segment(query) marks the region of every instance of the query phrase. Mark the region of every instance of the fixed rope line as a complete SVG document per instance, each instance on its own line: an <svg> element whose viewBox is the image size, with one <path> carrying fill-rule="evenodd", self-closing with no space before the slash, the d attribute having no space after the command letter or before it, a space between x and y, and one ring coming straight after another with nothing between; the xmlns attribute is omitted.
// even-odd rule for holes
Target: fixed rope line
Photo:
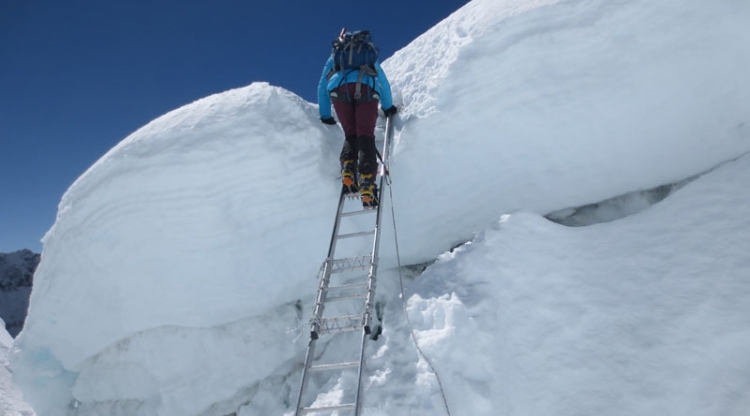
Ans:
<svg viewBox="0 0 750 416"><path fill-rule="evenodd" d="M403 277L401 269L402 268L400 256L400 252L398 242L397 229L395 217L395 210L393 202L392 182L390 179L390 175L386 175L386 182L389 189L392 220L394 232L395 245L397 258L398 270L400 285L400 292L402 307L412 340L419 354L426 362L435 376L438 383L442 399L448 416L451 416L450 410L442 383L438 373L431 361L422 350L417 340L407 311L404 287Z"/></svg>

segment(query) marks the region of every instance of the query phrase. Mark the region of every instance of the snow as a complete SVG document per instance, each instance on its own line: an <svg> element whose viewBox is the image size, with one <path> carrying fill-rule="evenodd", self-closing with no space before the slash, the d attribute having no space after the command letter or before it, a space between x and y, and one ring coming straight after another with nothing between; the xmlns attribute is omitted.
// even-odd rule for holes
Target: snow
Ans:
<svg viewBox="0 0 750 416"><path fill-rule="evenodd" d="M35 416L35 414L29 405L24 402L21 394L11 381L11 375L7 368L8 364L8 354L13 344L13 339L5 329L5 322L0 318L0 415L5 416Z"/></svg>
<svg viewBox="0 0 750 416"><path fill-rule="evenodd" d="M750 241L748 237L750 123L750 3L728 0L710 2L569 0L507 1L474 0L383 63L401 105L391 166L393 198L382 201L395 209L405 286L406 311L425 358L417 355L402 308L391 215L386 210L377 298L384 306L383 336L367 344L366 415L432 415L444 412L438 383L426 359L435 365L453 415L631 414L744 415L750 411L749 308ZM338 153L343 139L339 128L319 124L316 107L288 91L261 82L208 97L160 117L126 138L83 174L62 197L56 222L46 236L25 326L10 355L14 381L41 416L127 415L208 416L290 415L296 399L318 269L326 254L338 192ZM318 403L337 403L350 379L317 379ZM572 229L542 217L562 218L576 211L575 224L610 221ZM674 192L653 206L647 190L662 186ZM329 355L343 351L342 341L333 340L319 347ZM605 201L599 209L576 209ZM423 273L419 265L436 260Z"/></svg>
<svg viewBox="0 0 750 416"><path fill-rule="evenodd" d="M5 329L5 324L0 317L0 365L7 365L7 352L10 348L13 342L13 339Z"/></svg>
<svg viewBox="0 0 750 416"><path fill-rule="evenodd" d="M506 212L522 208L543 214L560 209L592 203L637 190L673 183L705 170L748 150L748 126L745 121L750 108L743 71L750 63L747 8L734 1L713 2L709 5L679 1L626 1L510 2L474 1L396 54L383 65L397 87L404 85L405 119L393 160L394 190L399 207L422 205L426 193L435 204L401 213L405 251L422 250L424 244L433 244L425 254L445 249L445 240L460 242ZM463 44L444 61L433 61L428 54ZM417 193L410 190L432 183L436 188ZM429 80L424 91L420 91L420 79ZM430 66L414 66L414 60ZM459 205L452 201L476 201Z"/></svg>
<svg viewBox="0 0 750 416"><path fill-rule="evenodd" d="M442 373L449 401L457 404L460 414L490 414L489 409L504 409L498 414L632 414L743 415L750 410L750 360L746 357L750 339L750 280L750 241L746 235L750 222L750 186L745 179L750 172L750 155L692 182L656 206L637 214L614 222L573 229L552 223L535 214L523 211L507 215L468 244L440 257L410 289L409 313L426 354L435 360L438 373Z"/></svg>

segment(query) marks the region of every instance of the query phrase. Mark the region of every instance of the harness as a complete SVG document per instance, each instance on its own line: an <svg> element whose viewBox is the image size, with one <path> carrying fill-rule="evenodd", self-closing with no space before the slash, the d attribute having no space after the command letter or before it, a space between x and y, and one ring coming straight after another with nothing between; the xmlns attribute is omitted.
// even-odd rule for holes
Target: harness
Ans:
<svg viewBox="0 0 750 416"><path fill-rule="evenodd" d="M350 74L354 71L359 71L356 82L354 95L353 97L349 95L349 91L347 88L345 97L339 97L339 94L335 90L330 92L331 99L338 101L352 101L352 97L355 102L367 101L380 98L375 89L375 80L378 74L376 70L368 66L363 66L358 69L352 69L344 73L341 80L337 86L338 88L345 84L349 74ZM369 94L365 97L362 96L362 87L365 74L372 77L372 84L368 83L363 84L369 86L372 94ZM327 79L330 80L337 71L333 69L327 74Z"/></svg>

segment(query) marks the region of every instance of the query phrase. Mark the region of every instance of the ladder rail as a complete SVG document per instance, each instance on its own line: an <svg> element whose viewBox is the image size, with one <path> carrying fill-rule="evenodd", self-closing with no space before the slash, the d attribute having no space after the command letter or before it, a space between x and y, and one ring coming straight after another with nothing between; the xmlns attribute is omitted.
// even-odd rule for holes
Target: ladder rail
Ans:
<svg viewBox="0 0 750 416"><path fill-rule="evenodd" d="M307 370L311 367L314 360L315 349L318 336L318 320L316 319L311 326L310 335L303 371L296 408L295 415L299 416L303 415L304 401L310 374ZM331 269L336 242L336 236L339 229L341 213L342 213L345 200L345 196L342 189L340 196L330 244L325 263L321 285L327 287L327 281L330 277ZM314 309L313 316L319 316L323 313L325 298L327 295L327 290L319 290L316 299L316 303Z"/></svg>
<svg viewBox="0 0 750 416"><path fill-rule="evenodd" d="M342 189L340 196L335 220L328 252L320 275L321 279L316 297L310 331L310 338L307 349L302 375L296 408L295 412L295 416L302 416L314 410L309 407L305 407L304 400L306 396L310 375L315 371L309 371L313 366L316 344L320 334L323 330L329 333L343 332L321 327L320 322L325 308L325 304L328 293L328 289L333 268L334 260L333 258L337 242L341 216L346 198Z"/></svg>
<svg viewBox="0 0 750 416"><path fill-rule="evenodd" d="M317 339L311 336L309 342L304 365L303 370L302 378L298 397L295 414L298 416L302 415L301 410L303 409L304 405L303 401L306 394L307 387L308 381L310 374L305 370L312 366L312 362L314 357L316 342Z"/></svg>
<svg viewBox="0 0 750 416"><path fill-rule="evenodd" d="M380 171L378 187L380 200L377 207L375 234L373 238L373 244L372 261L368 281L369 281L368 294L365 305L365 318L364 323L365 327L362 336L360 351L360 363L358 373L358 384L355 399L355 416L361 416L363 405L363 382L365 370L365 346L367 338L370 332L371 316L371 307L375 297L376 281L381 230L380 224L381 224L383 201L383 188L384 178L388 172L387 165L393 129L392 116L388 116L386 120L385 134L383 147L382 164L379 169Z"/></svg>
<svg viewBox="0 0 750 416"><path fill-rule="evenodd" d="M331 238L327 255L326 259L333 259L334 254L338 238L338 234L340 226L340 220L342 216L343 209L346 198L342 188L342 190L340 194L338 206Z"/></svg>

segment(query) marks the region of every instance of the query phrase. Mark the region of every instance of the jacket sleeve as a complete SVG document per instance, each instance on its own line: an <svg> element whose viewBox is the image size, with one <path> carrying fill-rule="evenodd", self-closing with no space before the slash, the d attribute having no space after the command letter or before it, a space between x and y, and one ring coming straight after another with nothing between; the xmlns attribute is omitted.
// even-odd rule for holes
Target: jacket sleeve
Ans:
<svg viewBox="0 0 750 416"><path fill-rule="evenodd" d="M381 67L379 62L375 62L375 68L377 72L377 80L381 87L380 94L380 100L382 109L388 109L393 105L391 88L388 80L385 73Z"/></svg>
<svg viewBox="0 0 750 416"><path fill-rule="evenodd" d="M324 67L318 86L318 96L319 112L322 119L331 117L331 102L329 92L327 87L328 85L328 80L327 76L333 67L333 59L330 56Z"/></svg>

